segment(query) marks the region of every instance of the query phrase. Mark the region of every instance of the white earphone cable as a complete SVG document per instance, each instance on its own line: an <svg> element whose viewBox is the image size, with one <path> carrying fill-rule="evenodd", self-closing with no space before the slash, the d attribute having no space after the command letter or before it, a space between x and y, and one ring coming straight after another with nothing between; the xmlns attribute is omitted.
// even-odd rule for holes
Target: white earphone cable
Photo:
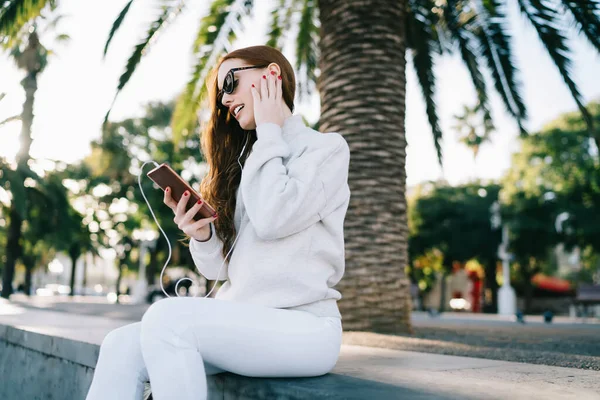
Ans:
<svg viewBox="0 0 600 400"><path fill-rule="evenodd" d="M160 224L148 200L145 195L141 182L141 177L145 166L150 163L157 167L160 165L156 162L152 160L151 161L147 161L142 164L138 177L138 184L143 197L149 208L151 214L160 231L166 240L168 247L168 256L161 271L159 283L162 291L166 297L171 297L164 288L163 283L163 276L172 256L172 248L169 239ZM241 232L241 225L240 227L240 232L238 232L230 250L224 258L223 262L220 267L214 284L210 291L203 297L208 297L215 288L223 266L227 261L232 250L233 250ZM193 284L194 282L191 278L185 277L180 279L176 282L175 289L176 297L180 297L178 291L178 285L185 280L189 280ZM246 141L238 158L238 163L242 169L243 167L240 160L248 142L248 135ZM212 230L213 228L209 226L211 230L211 236L213 234Z"/></svg>

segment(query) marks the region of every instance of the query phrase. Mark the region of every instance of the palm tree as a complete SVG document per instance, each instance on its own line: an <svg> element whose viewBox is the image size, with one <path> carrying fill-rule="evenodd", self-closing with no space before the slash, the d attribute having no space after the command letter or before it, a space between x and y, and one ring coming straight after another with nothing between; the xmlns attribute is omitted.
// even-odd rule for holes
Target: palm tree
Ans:
<svg viewBox="0 0 600 400"><path fill-rule="evenodd" d="M484 118L491 121L488 83L483 74L484 66L491 73L493 86L500 95L509 114L513 116L524 135L527 113L522 97L518 71L512 55L512 39L507 29L506 0L318 0L277 0L272 14L269 45L281 47L293 21L299 20L296 51L296 66L302 91L312 90L314 81L321 97L320 128L324 131L338 131L344 135L350 146L352 157L349 177L352 196L345 227L347 260L345 277L340 284L343 297L340 303L346 328L387 332L410 331L410 304L409 285L403 270L407 262L406 175L405 171L406 141L404 128L405 112L405 55L410 53L423 94L438 156L441 163L441 132L434 100L435 86L434 63L437 56L458 51L470 74ZM241 32L240 20L250 13L255 3L251 0L212 0L209 13L200 23L193 46L195 62L192 75L177 105L172 124L176 135L185 135L197 130L199 112L205 89L203 83L207 71ZM564 26L565 18L572 19L577 29L600 52L599 0L518 0L521 12L531 23L558 69L583 115L592 137L600 144L600 131L592 131L592 121L570 72L571 64ZM125 86L144 55L165 29L182 12L184 1L158 3L163 5L129 59L118 84L117 93ZM130 0L114 22L105 47L105 52L130 9Z"/></svg>
<svg viewBox="0 0 600 400"><path fill-rule="evenodd" d="M495 128L491 119L484 118L480 121L481 111L481 106L477 105L474 107L470 107L464 104L462 114L454 115L455 124L453 128L458 135L461 142L472 151L474 163L473 174L473 179L476 179L476 162L480 147L483 143L490 140L491 135Z"/></svg>
<svg viewBox="0 0 600 400"><path fill-rule="evenodd" d="M33 109L38 77L46 67L50 53L40 41L40 35L47 30L55 28L61 17L59 16L48 23L42 13L47 5L50 12L54 11L56 7L56 2L52 0L46 1L32 1L12 1L4 2L0 14L0 46L3 50L8 51L18 67L25 72L25 76L21 83L26 95L21 116L20 148L16 156L16 171L18 178L12 182L11 192L22 190L26 177L31 174L28 164L30 158L30 150L32 142L31 131L34 116ZM3 272L3 283L1 297L8 298L12 292L15 264L22 251L20 243L23 222L26 216L23 211L26 207L26 196L22 204L18 204L13 200L9 213L9 222L6 256L6 262ZM68 35L56 35L55 42L68 41Z"/></svg>

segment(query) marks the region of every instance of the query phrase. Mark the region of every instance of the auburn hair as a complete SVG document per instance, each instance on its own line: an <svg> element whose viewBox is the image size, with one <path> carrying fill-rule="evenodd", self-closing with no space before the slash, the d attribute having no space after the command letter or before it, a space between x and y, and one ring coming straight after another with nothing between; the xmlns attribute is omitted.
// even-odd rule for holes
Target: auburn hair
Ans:
<svg viewBox="0 0 600 400"><path fill-rule="evenodd" d="M214 222L215 230L218 237L223 243L224 258L232 247L236 234L236 229L234 223L234 216L236 204L236 194L241 178L241 169L238 163L238 158L247 139L247 144L240 162L243 166L257 138L255 130L245 131L238 122L229 112L227 108L218 103L218 71L223 61L231 59L241 59L247 66L260 65L269 65L274 62L280 67L282 80L282 97L289 108L293 111L296 85L294 71L290 63L280 51L268 46L253 46L236 50L225 55L216 66L207 79L207 84L210 113L210 117L201 134L201 148L208 166L208 172L201 182L201 196L216 210L218 217Z"/></svg>

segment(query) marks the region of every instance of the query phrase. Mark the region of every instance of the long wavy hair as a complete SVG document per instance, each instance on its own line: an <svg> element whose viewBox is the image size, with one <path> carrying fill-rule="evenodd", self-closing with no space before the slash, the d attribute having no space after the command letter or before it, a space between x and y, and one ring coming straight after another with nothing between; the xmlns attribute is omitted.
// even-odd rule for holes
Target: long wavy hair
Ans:
<svg viewBox="0 0 600 400"><path fill-rule="evenodd" d="M238 122L229 112L227 108L217 103L218 87L217 76L219 68L224 61L230 59L241 59L248 65L268 65L275 62L281 68L283 99L290 109L294 112L294 102L296 83L293 69L289 62L279 50L268 46L253 46L236 50L224 56L208 77L207 82L209 105L211 112L210 117L201 134L201 148L209 167L208 172L201 183L201 195L216 211L219 217L214 222L215 229L218 237L223 243L223 256L225 257L231 248L236 236L236 229L234 223L234 216L236 204L236 194L241 178L241 171L238 160L244 144L248 141L240 162L243 166L257 139L255 130L247 131L241 128Z"/></svg>

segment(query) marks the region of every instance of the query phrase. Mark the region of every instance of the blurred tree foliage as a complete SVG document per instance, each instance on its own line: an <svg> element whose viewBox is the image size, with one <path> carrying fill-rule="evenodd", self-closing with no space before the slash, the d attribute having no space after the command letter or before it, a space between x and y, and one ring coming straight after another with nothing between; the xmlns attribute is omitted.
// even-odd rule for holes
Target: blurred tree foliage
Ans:
<svg viewBox="0 0 600 400"><path fill-rule="evenodd" d="M567 250L577 246L582 250L582 271L572 273L571 279L589 281L598 268L597 257L600 251L600 161L596 145L579 113L565 113L548 124L539 132L521 140L521 151L513 156L512 165L502 182L501 198L510 229L510 248L517 262L518 277L528 287L529 278L543 269L548 262L548 249L559 243L565 243ZM588 105L596 124L600 123L600 103L594 102Z"/></svg>
<svg viewBox="0 0 600 400"><path fill-rule="evenodd" d="M429 185L419 190L409 203L409 245L410 267L409 272L414 283L427 290L433 285L432 275L437 269L442 272L444 280L452 271L453 263L465 263L474 258L484 266L486 273L486 285L495 294L497 286L496 278L496 255L500 239L500 230L492 228L490 208L498 198L499 186L495 184L482 184L472 183L467 185L453 187L446 185ZM496 305L496 295L487 307L493 309ZM445 293L442 293L441 303L445 304Z"/></svg>
<svg viewBox="0 0 600 400"><path fill-rule="evenodd" d="M174 104L161 102L148 104L141 116L107 124L100 139L92 143L92 152L84 161L82 167L86 171L78 182L87 198L86 206L93 233L103 232L105 237L103 246L117 250L117 257L122 260L119 264L120 278L125 270L137 271L139 264L138 243L133 232L138 229L150 229L158 234L158 230L139 188L138 177L144 162L167 163L197 190L204 166L200 152L198 136L190 137L176 147L172 139L170 124ZM173 213L163 202L163 192L146 175L155 165L148 163L144 168L141 181L144 192L168 238L185 238L173 221ZM149 263L146 271L149 284L154 284L156 275L168 257L168 246L162 235L158 239L155 247L149 250ZM193 263L184 241L173 241L173 264L193 268Z"/></svg>

